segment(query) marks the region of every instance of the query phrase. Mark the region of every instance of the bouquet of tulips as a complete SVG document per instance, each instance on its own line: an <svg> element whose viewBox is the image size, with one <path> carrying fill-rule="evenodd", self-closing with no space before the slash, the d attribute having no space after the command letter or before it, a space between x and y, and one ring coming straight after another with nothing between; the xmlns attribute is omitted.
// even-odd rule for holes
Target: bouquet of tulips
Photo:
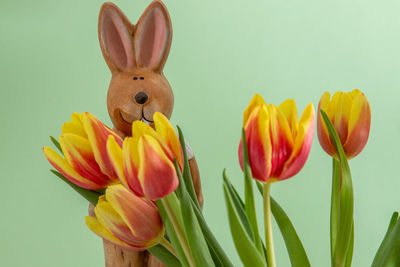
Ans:
<svg viewBox="0 0 400 267"><path fill-rule="evenodd" d="M193 185L184 138L180 127L176 131L165 116L157 111L154 115L154 128L138 120L132 124L132 136L122 139L90 113L72 114L72 119L64 124L59 139L51 138L61 155L48 146L43 148L46 157L56 170L51 170L95 206L94 211L85 220L90 230L108 242L123 250L130 251L148 251L167 266L234 266L213 234L204 217ZM294 227L285 211L270 195L271 184L295 176L304 166L311 148L315 125L315 112L312 104L308 104L299 120L295 101L290 99L279 105L267 104L260 95L255 95L244 113L242 135L238 148L239 162L244 174L244 192L243 196L235 189L224 169L222 182L232 237L238 254L245 267L277 266L275 259L271 220L273 215L284 239L292 266L306 267L310 265L306 252ZM352 179L348 160L356 156L362 151L368 140L371 116L370 106L364 94L358 90L346 93L337 91L331 99L328 91L321 97L316 118L318 138L322 147L332 158L332 185L330 226L331 258L332 266L351 266L354 242L353 197ZM387 232L371 266L400 266L400 224L397 211L390 220ZM254 185L263 197L265 240L260 235L255 205Z"/></svg>

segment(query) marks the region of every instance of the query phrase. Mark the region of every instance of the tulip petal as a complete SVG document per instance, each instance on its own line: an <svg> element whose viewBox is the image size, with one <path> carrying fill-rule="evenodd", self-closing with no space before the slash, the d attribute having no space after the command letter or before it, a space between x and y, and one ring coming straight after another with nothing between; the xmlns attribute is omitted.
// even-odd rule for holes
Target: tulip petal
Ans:
<svg viewBox="0 0 400 267"><path fill-rule="evenodd" d="M139 140L138 146L139 150L140 160L138 178L143 190L145 196L150 199L155 200L166 196L175 190L179 184L174 165L167 156L159 143L154 137L147 135L143 135Z"/></svg>
<svg viewBox="0 0 400 267"><path fill-rule="evenodd" d="M335 114L333 122L342 144L346 143L349 119L351 110L352 102L352 98L350 94L348 94L340 92L335 108Z"/></svg>
<svg viewBox="0 0 400 267"><path fill-rule="evenodd" d="M295 175L301 170L305 163L308 157L310 151L314 133L315 123L315 114L313 105L310 103L305 109L299 123L299 127L297 131L297 135L295 139L295 143L294 148L290 157L285 163L282 171L279 177L279 180L287 179Z"/></svg>
<svg viewBox="0 0 400 267"><path fill-rule="evenodd" d="M135 249L131 247L132 246L122 241L116 237L101 224L97 218L89 216L86 216L85 219L86 224L91 231L95 233L95 234L112 243L122 248L130 250L143 250L141 249Z"/></svg>
<svg viewBox="0 0 400 267"><path fill-rule="evenodd" d="M67 122L62 125L62 134L70 133L74 134L87 138L87 135L83 127L81 118L82 116L82 114L76 113L72 113L71 117L71 121Z"/></svg>
<svg viewBox="0 0 400 267"><path fill-rule="evenodd" d="M110 231L116 237L124 242L130 244L128 245L140 246L141 244L136 237L129 227L122 218L115 210L111 204L106 200L104 196L101 196L95 208L95 213L96 217L102 225Z"/></svg>
<svg viewBox="0 0 400 267"><path fill-rule="evenodd" d="M107 140L109 135L113 135L116 141L122 146L122 140L117 134L110 130L107 126L102 123L94 116L87 112L82 115L83 126L88 136L88 139L93 151L94 156L101 170L104 174L108 175L111 180L115 180L117 178L111 165L110 161L108 157L106 146Z"/></svg>
<svg viewBox="0 0 400 267"><path fill-rule="evenodd" d="M329 92L327 90L321 97L319 103L319 109L320 109L324 110L327 115L329 116L328 113L328 111L330 107L330 97L331 97Z"/></svg>
<svg viewBox="0 0 400 267"><path fill-rule="evenodd" d="M151 136L157 140L161 145L167 155L168 155L170 159L174 159L174 155L172 151L168 146L166 142L160 136L152 127L141 121L134 121L132 125L132 137L137 138L137 139L144 135L148 135Z"/></svg>
<svg viewBox="0 0 400 267"><path fill-rule="evenodd" d="M255 94L251 100L248 106L244 112L243 121L243 126L246 127L246 123L247 125L249 119L252 112L255 108L256 107L260 105L266 105L265 101L264 100L261 95L257 94Z"/></svg>
<svg viewBox="0 0 400 267"><path fill-rule="evenodd" d="M343 146L346 154L349 159L354 157L362 151L366 144L369 136L371 117L371 112L369 103L367 99L364 94L358 94L353 100L350 116L348 128L348 134L346 142Z"/></svg>
<svg viewBox="0 0 400 267"><path fill-rule="evenodd" d="M332 156L336 155L336 151L330 139L326 124L324 122L321 116L320 110L326 111L325 112L332 121L332 117L328 114L328 110L330 110L330 96L329 92L325 92L321 97L321 98L319 102L317 116L317 132L319 141L321 146L324 150L327 153Z"/></svg>
<svg viewBox="0 0 400 267"><path fill-rule="evenodd" d="M289 124L292 134L293 138L297 137L296 136L296 132L298 128L299 121L298 120L297 109L295 101L292 99L288 99L279 105L279 109L285 116Z"/></svg>
<svg viewBox="0 0 400 267"><path fill-rule="evenodd" d="M82 127L82 125L75 122L70 121L65 123L62 126L62 134L70 133L78 135L82 137L88 138L85 132Z"/></svg>
<svg viewBox="0 0 400 267"><path fill-rule="evenodd" d="M156 244L163 235L163 225L156 205L151 201L145 198L141 198L130 192L121 185L112 185L107 188L106 195L107 200L128 226L138 241L145 243L149 246Z"/></svg>
<svg viewBox="0 0 400 267"><path fill-rule="evenodd" d="M155 138L159 138L156 132L152 127L141 121L134 121L132 125L132 137L139 137L146 134L147 135L153 136Z"/></svg>
<svg viewBox="0 0 400 267"><path fill-rule="evenodd" d="M83 177L69 165L69 163L56 152L49 147L43 147L43 151L47 159L54 167L58 171L71 182L83 188L90 190L97 190L105 187L107 184L100 182L101 183L96 183L90 180Z"/></svg>
<svg viewBox="0 0 400 267"><path fill-rule="evenodd" d="M268 109L270 113L270 121L271 145L272 149L271 158L271 172L270 176L275 177L279 177L285 162L290 156L292 152L294 144L292 133L289 126L288 122L286 118L280 110L274 105L267 105Z"/></svg>
<svg viewBox="0 0 400 267"><path fill-rule="evenodd" d="M108 138L107 143L107 151L110 161L111 165L113 166L114 170L118 177L120 181L124 186L128 187L127 179L126 178L124 173L123 162L123 158L122 149L119 144L115 141L115 139L111 134Z"/></svg>
<svg viewBox="0 0 400 267"><path fill-rule="evenodd" d="M94 157L91 146L87 139L75 134L66 133L60 137L60 144L66 159L71 166L82 176L94 182L99 183L106 183L109 181L107 176L102 173Z"/></svg>
<svg viewBox="0 0 400 267"><path fill-rule="evenodd" d="M272 152L270 140L270 123L269 114L268 110L265 105L260 105L253 109L253 111L250 115L245 128L245 132L249 158L249 164L254 178L263 182L267 181L270 175L271 171L271 152ZM239 159L242 170L243 168L242 141L240 141L239 148Z"/></svg>
<svg viewBox="0 0 400 267"><path fill-rule="evenodd" d="M337 110L336 106L337 108L340 99L343 93L344 92L339 91L334 94L333 95L328 106L327 113L328 116L334 123L335 119Z"/></svg>
<svg viewBox="0 0 400 267"><path fill-rule="evenodd" d="M157 133L161 138L173 152L175 157L177 160L182 171L183 167L183 152L177 135L176 132L169 121L164 115L159 112L156 112L153 117L156 131Z"/></svg>
<svg viewBox="0 0 400 267"><path fill-rule="evenodd" d="M125 138L123 145L122 151L123 155L124 173L126 178L127 185L133 192L139 196L144 196L143 190L141 185L138 179L138 167L140 163L138 146L138 142L139 138L135 136L133 137Z"/></svg>

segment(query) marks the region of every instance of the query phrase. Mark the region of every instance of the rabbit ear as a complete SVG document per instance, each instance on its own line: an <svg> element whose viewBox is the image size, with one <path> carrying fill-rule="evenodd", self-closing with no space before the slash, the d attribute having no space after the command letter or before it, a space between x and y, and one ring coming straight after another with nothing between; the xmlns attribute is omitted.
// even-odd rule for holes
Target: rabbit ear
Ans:
<svg viewBox="0 0 400 267"><path fill-rule="evenodd" d="M149 68L156 71L161 72L168 56L172 37L172 29L171 22L168 11L161 1L155 0L149 5L140 18L136 26L134 38L134 46L136 62L137 65L142 67Z"/></svg>
<svg viewBox="0 0 400 267"><path fill-rule="evenodd" d="M119 8L112 3L106 1L101 8L99 16L98 27L98 34L102 52L107 64L112 72L115 71L121 71L134 65L133 39L132 35L133 31L133 26Z"/></svg>

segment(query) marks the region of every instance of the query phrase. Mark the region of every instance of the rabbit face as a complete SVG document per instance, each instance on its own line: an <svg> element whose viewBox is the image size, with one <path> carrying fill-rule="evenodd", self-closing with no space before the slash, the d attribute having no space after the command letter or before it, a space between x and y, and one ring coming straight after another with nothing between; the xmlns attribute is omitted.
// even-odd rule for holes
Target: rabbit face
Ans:
<svg viewBox="0 0 400 267"><path fill-rule="evenodd" d="M171 88L166 78L161 74L155 74L154 72L146 70L134 70L130 72L121 73L117 75L113 75L110 86L107 99L107 104L109 113L115 128L125 135L131 135L131 125L133 121L140 120L153 126L153 114L158 111L162 113L169 118L172 112L174 99Z"/></svg>
<svg viewBox="0 0 400 267"><path fill-rule="evenodd" d="M169 118L172 112L174 99L171 87L162 72L170 47L172 35L172 27L168 12L161 1L156 0L151 3L143 13L136 25L132 25L119 8L111 3L104 3L100 11L99 22L99 39L103 55L112 73L112 77L108 92L107 101L108 112L116 130L126 136L131 136L131 123L136 120L141 120L148 124L152 125L153 115L157 111L162 113Z"/></svg>

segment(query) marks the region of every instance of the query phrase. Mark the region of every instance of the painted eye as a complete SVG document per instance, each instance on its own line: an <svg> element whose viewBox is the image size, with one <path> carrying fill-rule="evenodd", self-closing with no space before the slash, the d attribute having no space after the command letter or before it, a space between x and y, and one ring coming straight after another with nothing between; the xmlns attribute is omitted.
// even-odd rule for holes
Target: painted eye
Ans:
<svg viewBox="0 0 400 267"><path fill-rule="evenodd" d="M144 80L144 77L140 77L140 80Z"/></svg>
<svg viewBox="0 0 400 267"><path fill-rule="evenodd" d="M137 77L133 77L133 80L137 80L138 78Z"/></svg>

